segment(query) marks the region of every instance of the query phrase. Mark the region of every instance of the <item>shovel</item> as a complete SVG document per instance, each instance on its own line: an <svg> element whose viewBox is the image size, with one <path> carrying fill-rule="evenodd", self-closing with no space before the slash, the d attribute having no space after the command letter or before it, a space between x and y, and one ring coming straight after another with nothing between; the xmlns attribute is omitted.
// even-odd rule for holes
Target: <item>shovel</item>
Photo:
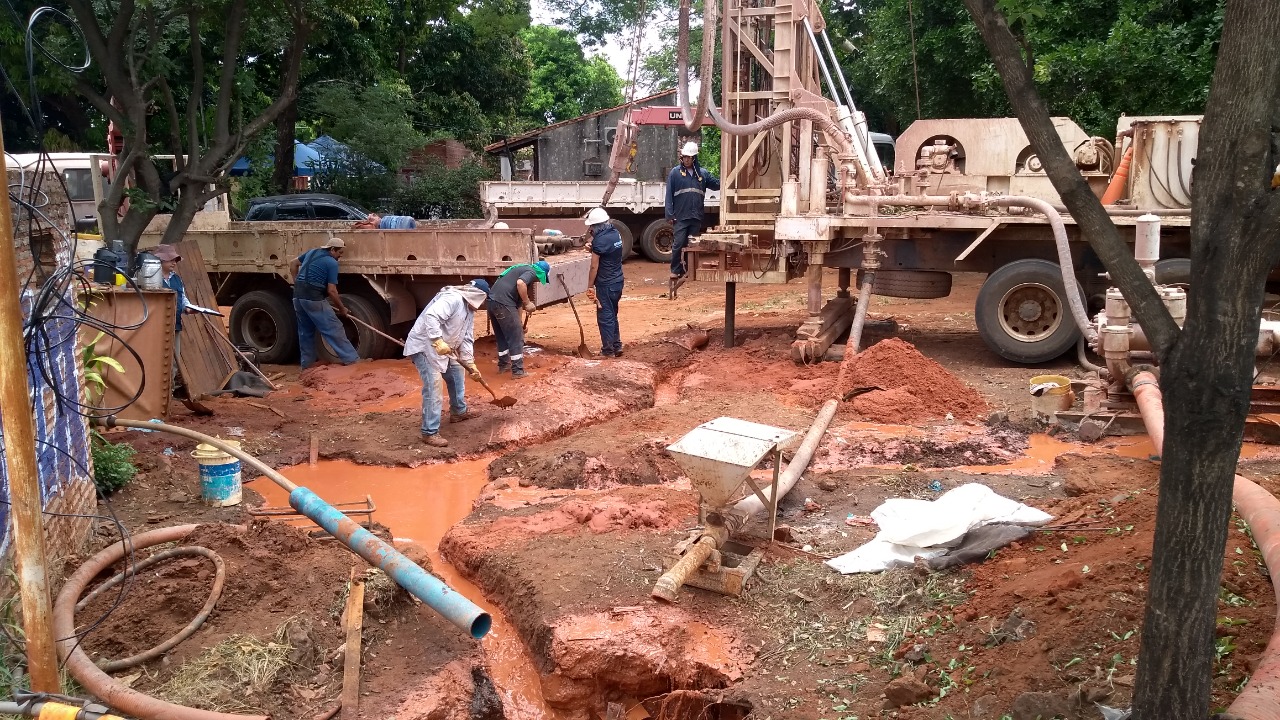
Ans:
<svg viewBox="0 0 1280 720"><path fill-rule="evenodd" d="M585 341L585 333L570 292L567 287L563 275L557 275L559 280L566 293L567 298L576 320L580 331L580 343L576 350L578 356L585 359L591 359L592 353Z"/></svg>
<svg viewBox="0 0 1280 720"><path fill-rule="evenodd" d="M507 396L499 397L482 377L477 372L477 379L493 398L491 403L503 408L509 408L517 403L517 399L513 397ZM353 316L349 318L356 323L389 340L404 348L403 342L375 328ZM450 356L456 359L456 354Z"/></svg>

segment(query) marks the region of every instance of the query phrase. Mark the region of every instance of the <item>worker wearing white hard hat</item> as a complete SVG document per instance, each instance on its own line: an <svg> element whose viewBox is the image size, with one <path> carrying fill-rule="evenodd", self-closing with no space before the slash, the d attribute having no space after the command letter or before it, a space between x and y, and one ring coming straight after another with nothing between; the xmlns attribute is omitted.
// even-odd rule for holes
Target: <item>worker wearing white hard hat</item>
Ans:
<svg viewBox="0 0 1280 720"><path fill-rule="evenodd" d="M584 221L591 234L591 262L587 295L597 305L597 323L601 339L601 355L608 357L622 357L622 348L618 318L618 307L623 290L624 280L622 267L623 259L623 241L618 230L611 222L607 211L601 207L596 207L589 212Z"/></svg>
<svg viewBox="0 0 1280 720"><path fill-rule="evenodd" d="M674 235L670 265L672 287L681 282L687 271L684 263L683 252L690 236L700 235L703 226L705 194L708 189L720 190L720 182L718 178L698 165L697 158L699 147L695 142L687 142L682 146L679 164L670 171L667 181L665 207L667 219L673 222Z"/></svg>

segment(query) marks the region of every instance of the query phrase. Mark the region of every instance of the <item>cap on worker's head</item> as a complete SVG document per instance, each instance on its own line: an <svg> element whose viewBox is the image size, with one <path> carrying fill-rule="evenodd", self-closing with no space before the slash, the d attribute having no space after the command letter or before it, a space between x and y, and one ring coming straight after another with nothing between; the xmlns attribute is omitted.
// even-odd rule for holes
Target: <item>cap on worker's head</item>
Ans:
<svg viewBox="0 0 1280 720"><path fill-rule="evenodd" d="M547 279L550 268L549 263L544 260L539 260L532 265L539 276L539 281L546 285L548 281Z"/></svg>
<svg viewBox="0 0 1280 720"><path fill-rule="evenodd" d="M177 261L181 260L181 256L175 248L169 244L159 244L149 252L161 261Z"/></svg>
<svg viewBox="0 0 1280 720"><path fill-rule="evenodd" d="M345 248L345 243L343 239L335 237L330 237L321 247L324 249L329 249L336 248L340 249Z"/></svg>
<svg viewBox="0 0 1280 720"><path fill-rule="evenodd" d="M498 222L494 224L493 229L509 229L509 225L504 222Z"/></svg>
<svg viewBox="0 0 1280 720"><path fill-rule="evenodd" d="M490 291L490 285L485 279L479 278L471 281L471 285L475 287L484 291L487 296Z"/></svg>
<svg viewBox="0 0 1280 720"><path fill-rule="evenodd" d="M591 226L609 222L610 218L606 210L601 207L594 207L587 215L584 221L586 225Z"/></svg>
<svg viewBox="0 0 1280 720"><path fill-rule="evenodd" d="M699 151L699 147L697 143L693 142L686 142L681 150L681 156L696 157Z"/></svg>

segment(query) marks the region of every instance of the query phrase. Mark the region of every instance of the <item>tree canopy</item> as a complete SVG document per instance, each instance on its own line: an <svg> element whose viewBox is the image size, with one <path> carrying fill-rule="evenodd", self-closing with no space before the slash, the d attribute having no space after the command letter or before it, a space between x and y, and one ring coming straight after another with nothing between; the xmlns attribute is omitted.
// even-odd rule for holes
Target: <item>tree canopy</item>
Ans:
<svg viewBox="0 0 1280 720"><path fill-rule="evenodd" d="M573 118L595 110L611 107L623 103L622 79L605 58L598 56L586 58L581 46L572 33L559 28L539 25L530 27L521 33L532 67L531 85L520 111L521 117L535 125Z"/></svg>

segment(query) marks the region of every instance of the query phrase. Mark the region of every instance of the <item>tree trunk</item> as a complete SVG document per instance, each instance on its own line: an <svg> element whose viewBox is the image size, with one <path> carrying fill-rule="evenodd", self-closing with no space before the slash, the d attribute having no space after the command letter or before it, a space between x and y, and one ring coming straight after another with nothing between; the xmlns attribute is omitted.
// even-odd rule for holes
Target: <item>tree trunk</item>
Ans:
<svg viewBox="0 0 1280 720"><path fill-rule="evenodd" d="M1209 709L1219 588L1230 516L1233 479L1249 403L1257 336L1267 274L1280 258L1275 236L1280 217L1280 198L1269 185L1277 161L1270 148L1280 102L1280 57L1273 51L1280 43L1280 5L1266 0L1234 0L1228 3L1218 58L1200 138L1195 171L1191 247L1193 292L1182 337L1162 369L1160 384L1166 398L1166 430L1150 585L1134 696L1135 720L1177 720L1205 717Z"/></svg>
<svg viewBox="0 0 1280 720"><path fill-rule="evenodd" d="M296 135L296 123L298 115L298 104L296 100L289 103L275 120L276 137L274 154L275 160L271 177L271 189L277 194L287 194L291 189L292 179L294 175L294 143Z"/></svg>

